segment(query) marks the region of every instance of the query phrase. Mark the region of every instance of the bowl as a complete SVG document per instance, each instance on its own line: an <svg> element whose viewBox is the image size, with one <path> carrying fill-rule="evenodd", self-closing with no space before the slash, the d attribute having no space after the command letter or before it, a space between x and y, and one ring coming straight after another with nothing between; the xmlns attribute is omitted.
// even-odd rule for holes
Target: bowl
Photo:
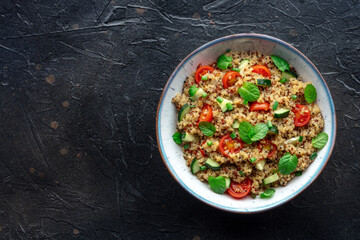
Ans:
<svg viewBox="0 0 360 240"><path fill-rule="evenodd" d="M329 90L325 81L319 71L309 59L298 50L289 44L277 38L265 35L249 33L250 34L238 34L227 36L208 42L191 53L179 64L171 75L164 88L158 106L156 121L156 127L157 139L159 150L165 165L176 181L187 191L192 195L205 203L222 210L239 213L254 213L268 210L281 205L292 199L306 189L319 175L324 168L329 159L334 147L336 135L336 117L334 104ZM210 189L209 185L198 180L196 176L192 174L187 166L183 157L181 147L172 141L172 136L175 131L177 122L177 110L171 100L176 94L182 91L184 80L195 71L199 63L208 64L217 60L218 56L224 53L228 49L239 51L256 51L269 55L274 54L286 60L289 64L293 66L305 82L310 81L316 87L318 96L316 102L319 106L323 115L325 123L324 132L328 133L329 139L327 145L318 152L318 156L315 160L303 173L301 177L295 178L284 187L281 186L276 189L276 193L269 199L264 199L247 197L239 200L231 197L227 194L220 195L215 193Z"/></svg>

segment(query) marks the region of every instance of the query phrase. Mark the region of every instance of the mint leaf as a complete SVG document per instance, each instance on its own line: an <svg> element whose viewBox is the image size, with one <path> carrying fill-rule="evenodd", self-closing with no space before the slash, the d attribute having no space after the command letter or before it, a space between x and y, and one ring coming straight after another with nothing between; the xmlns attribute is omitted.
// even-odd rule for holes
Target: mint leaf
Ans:
<svg viewBox="0 0 360 240"><path fill-rule="evenodd" d="M249 122L244 121L239 124L239 133L240 137L244 142L248 144L252 144L252 142L253 142L249 136L249 132L254 128Z"/></svg>
<svg viewBox="0 0 360 240"><path fill-rule="evenodd" d="M178 132L175 132L172 137L173 137L174 142L178 144L181 144L182 142L182 134Z"/></svg>
<svg viewBox="0 0 360 240"><path fill-rule="evenodd" d="M280 159L279 164L279 172L284 175L288 175L293 172L296 168L298 163L298 160L296 155L292 155L289 153L287 153Z"/></svg>
<svg viewBox="0 0 360 240"><path fill-rule="evenodd" d="M277 56L273 55L271 55L271 58L278 69L281 71L289 70L289 64L283 59Z"/></svg>
<svg viewBox="0 0 360 240"><path fill-rule="evenodd" d="M304 93L305 100L309 103L313 103L316 99L317 97L317 93L316 89L312 84L308 84L305 88Z"/></svg>
<svg viewBox="0 0 360 240"><path fill-rule="evenodd" d="M260 198L264 199L266 198L270 198L275 192L275 190L270 188L268 189L267 189L262 193L260 194Z"/></svg>
<svg viewBox="0 0 360 240"><path fill-rule="evenodd" d="M328 139L328 135L324 132L320 133L319 133L316 137L312 139L312 144L314 148L316 148L320 149L324 147L327 143Z"/></svg>
<svg viewBox="0 0 360 240"><path fill-rule="evenodd" d="M223 54L224 55L220 55L217 61L217 67L222 70L224 70L228 68L230 66L233 59L232 57L229 57Z"/></svg>
<svg viewBox="0 0 360 240"><path fill-rule="evenodd" d="M251 129L248 136L250 137L251 141L255 142L263 138L267 135L268 131L268 129L267 125L263 123L258 123L260 124L256 124L254 128Z"/></svg>
<svg viewBox="0 0 360 240"><path fill-rule="evenodd" d="M212 137L213 135L216 131L215 126L209 122L205 121L203 121L199 123L199 127L201 131L202 131L205 136Z"/></svg>
<svg viewBox="0 0 360 240"><path fill-rule="evenodd" d="M238 91L240 95L244 100L245 103L255 101L260 97L260 92L258 88L255 84L247 82L244 82L241 88L238 89Z"/></svg>
<svg viewBox="0 0 360 240"><path fill-rule="evenodd" d="M209 176L208 181L209 184L211 189L216 193L221 194L225 192L226 190L226 181L224 177L222 176L215 177L211 176Z"/></svg>

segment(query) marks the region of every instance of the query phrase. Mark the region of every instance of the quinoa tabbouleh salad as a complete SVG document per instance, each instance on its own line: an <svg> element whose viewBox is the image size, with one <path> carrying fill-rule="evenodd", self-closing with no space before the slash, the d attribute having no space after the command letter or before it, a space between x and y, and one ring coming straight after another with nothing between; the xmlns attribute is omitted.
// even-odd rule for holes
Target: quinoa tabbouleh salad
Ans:
<svg viewBox="0 0 360 240"><path fill-rule="evenodd" d="M199 65L196 71L185 80L182 93L178 93L172 100L178 110L178 118L177 129L173 136L175 142L182 145L183 155L190 170L200 181L207 181L214 192L220 194L227 192L234 198L242 198L250 193L255 198L258 194L262 198L269 198L275 193L275 187L280 185L284 186L293 178L300 175L317 156L316 150L325 147L329 136L322 131L324 122L319 106L315 103L317 95L315 87L309 82L303 82L302 78L296 74L296 70L280 57L273 55L269 56L256 52L241 52L229 51L219 57L217 61L208 65Z"/></svg>

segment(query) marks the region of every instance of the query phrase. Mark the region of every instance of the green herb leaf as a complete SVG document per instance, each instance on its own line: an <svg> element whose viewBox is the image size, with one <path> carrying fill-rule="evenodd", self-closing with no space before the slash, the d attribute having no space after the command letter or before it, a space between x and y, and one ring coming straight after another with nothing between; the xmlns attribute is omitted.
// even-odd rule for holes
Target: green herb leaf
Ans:
<svg viewBox="0 0 360 240"><path fill-rule="evenodd" d="M224 177L222 176L215 177L211 176L209 176L208 181L209 184L211 189L216 193L221 194L225 192L226 190L226 181Z"/></svg>
<svg viewBox="0 0 360 240"><path fill-rule="evenodd" d="M302 175L302 171L297 171L296 173L295 171L295 176L301 176Z"/></svg>
<svg viewBox="0 0 360 240"><path fill-rule="evenodd" d="M178 144L181 144L182 142L182 134L178 132L175 132L172 137L173 137L174 142Z"/></svg>
<svg viewBox="0 0 360 240"><path fill-rule="evenodd" d="M269 198L275 193L275 190L270 188L268 189L267 189L262 193L260 194L260 198L264 199Z"/></svg>
<svg viewBox="0 0 360 240"><path fill-rule="evenodd" d="M251 193L251 197L254 199L256 199L257 196L255 195L257 194Z"/></svg>
<svg viewBox="0 0 360 240"><path fill-rule="evenodd" d="M275 62L274 63L279 70L282 71L289 70L289 64L283 59L277 56L273 55L271 55L271 59Z"/></svg>
<svg viewBox="0 0 360 240"><path fill-rule="evenodd" d="M314 152L314 153L310 155L310 159L313 160L317 157L318 154L316 153L318 152Z"/></svg>
<svg viewBox="0 0 360 240"><path fill-rule="evenodd" d="M230 66L233 59L232 57L229 57L223 54L224 55L220 55L217 61L217 67L222 70L224 70L228 68Z"/></svg>
<svg viewBox="0 0 360 240"><path fill-rule="evenodd" d="M314 148L322 149L327 143L328 139L328 135L324 132L320 133L316 136L316 137L312 139L312 144Z"/></svg>
<svg viewBox="0 0 360 240"><path fill-rule="evenodd" d="M242 171L239 171L239 175L244 176L246 174Z"/></svg>
<svg viewBox="0 0 360 240"><path fill-rule="evenodd" d="M244 82L242 86L242 87L239 88L238 91L240 95L246 102L246 103L250 101L250 102L255 101L260 97L260 92L258 88L255 84L247 82Z"/></svg>
<svg viewBox="0 0 360 240"><path fill-rule="evenodd" d="M230 135L231 138L234 139L236 138L236 135L233 131Z"/></svg>
<svg viewBox="0 0 360 240"><path fill-rule="evenodd" d="M210 146L214 143L212 141L208 141L207 144L209 146Z"/></svg>
<svg viewBox="0 0 360 240"><path fill-rule="evenodd" d="M254 142L259 140L263 138L267 135L268 131L268 129L267 125L263 123L258 123L260 124L256 124L254 128L250 130L249 134L250 140Z"/></svg>
<svg viewBox="0 0 360 240"><path fill-rule="evenodd" d="M189 94L190 96L194 96L195 94L199 89L199 87L198 89L196 85L192 85L189 90Z"/></svg>
<svg viewBox="0 0 360 240"><path fill-rule="evenodd" d="M188 149L190 145L189 144L185 144L184 146L184 150Z"/></svg>
<svg viewBox="0 0 360 240"><path fill-rule="evenodd" d="M202 131L205 136L212 137L213 135L216 131L215 126L209 122L205 121L203 121L199 123L199 127L201 131Z"/></svg>
<svg viewBox="0 0 360 240"><path fill-rule="evenodd" d="M305 88L304 93L305 100L309 103L313 103L316 99L317 97L317 93L316 89L312 84L308 84Z"/></svg>
<svg viewBox="0 0 360 240"><path fill-rule="evenodd" d="M276 100L273 105L272 109L275 110L278 108L279 104L278 100L277 102Z"/></svg>
<svg viewBox="0 0 360 240"><path fill-rule="evenodd" d="M249 122L244 121L240 123L239 128L239 133L240 137L244 142L248 144L252 144L252 142L253 142L249 136L249 132L254 128Z"/></svg>
<svg viewBox="0 0 360 240"><path fill-rule="evenodd" d="M250 158L250 162L252 163L256 162L257 159L255 157L251 157L253 158Z"/></svg>
<svg viewBox="0 0 360 240"><path fill-rule="evenodd" d="M284 175L288 175L293 172L296 168L298 163L298 160L296 155L292 155L289 153L287 153L280 159L279 164L279 172Z"/></svg>

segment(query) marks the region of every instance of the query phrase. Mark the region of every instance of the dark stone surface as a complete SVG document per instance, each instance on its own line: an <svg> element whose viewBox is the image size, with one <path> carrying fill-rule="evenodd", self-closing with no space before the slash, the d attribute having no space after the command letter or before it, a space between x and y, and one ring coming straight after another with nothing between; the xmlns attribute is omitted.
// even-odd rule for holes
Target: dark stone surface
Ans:
<svg viewBox="0 0 360 240"><path fill-rule="evenodd" d="M0 239L238 239L242 236L251 239L360 239L359 149L360 141L360 4L358 0L338 1L318 1L292 0L258 1L252 0L240 1L210 0L196 1L136 0L132 1L90 0L45 1L36 0L2 1L0 8ZM330 88L336 105L338 123L337 142L333 155L320 177L297 198L274 210L254 215L237 215L212 208L195 199L178 185L165 168L157 148L155 129L155 118L158 101L167 79L178 63L190 52L206 42L225 35L244 32L252 32L268 34L289 42L309 57L322 73Z"/></svg>

